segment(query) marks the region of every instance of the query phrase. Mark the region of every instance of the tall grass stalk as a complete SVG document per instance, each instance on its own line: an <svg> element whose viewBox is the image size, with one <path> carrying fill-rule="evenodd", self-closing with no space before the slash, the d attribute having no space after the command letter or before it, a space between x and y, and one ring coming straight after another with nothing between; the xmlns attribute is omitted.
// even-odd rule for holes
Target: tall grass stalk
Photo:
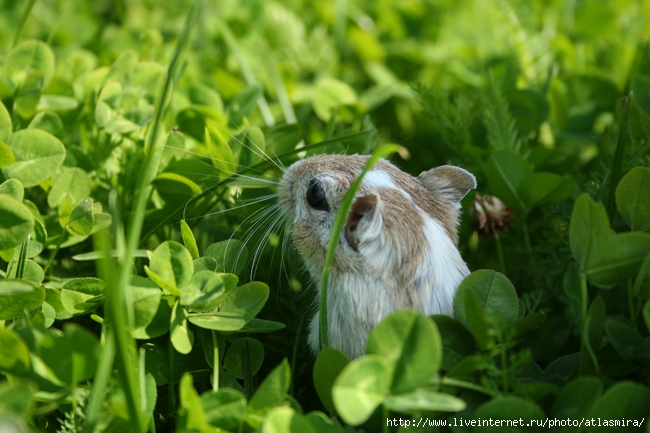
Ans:
<svg viewBox="0 0 650 433"><path fill-rule="evenodd" d="M146 155L140 175L137 179L134 202L129 221L126 241L122 240L123 232L119 219L119 212L115 211L117 206L113 206L114 225L116 229L117 250L121 250L119 268L116 279L110 267L108 240L100 238L103 246L104 258L100 263L102 273L107 285L106 315L112 328L109 335L114 337L116 359L133 431L140 433L145 429L146 422L143 416L141 394L144 390L140 389L135 344L132 334L132 303L127 302L129 294L127 290L132 271L131 262L140 239L146 206L152 188L151 183L157 173L164 147L159 137L159 132L162 128L161 121L172 90L172 84L181 58L186 48L192 28L196 26L204 0L195 0L190 9L173 58L168 69L166 81L156 108L155 116L148 134L145 151ZM104 348L104 356L108 350L108 341Z"/></svg>
<svg viewBox="0 0 650 433"><path fill-rule="evenodd" d="M94 377L91 393L86 413L86 419L83 428L82 433L92 433L96 426L103 403L106 397L106 392L114 363L115 351L115 340L109 332L105 336L105 341L103 345L99 364ZM104 333L106 328L104 325L103 331Z"/></svg>
<svg viewBox="0 0 650 433"><path fill-rule="evenodd" d="M408 151L400 145L387 145L379 148L373 152L366 165L355 181L354 181L345 195L337 212L329 242L322 275L319 309L319 328L320 344L321 350L328 346L327 321L327 300L330 275L336 249L339 243L340 237L355 194L360 187L364 176L380 159L396 152L405 159L408 157Z"/></svg>

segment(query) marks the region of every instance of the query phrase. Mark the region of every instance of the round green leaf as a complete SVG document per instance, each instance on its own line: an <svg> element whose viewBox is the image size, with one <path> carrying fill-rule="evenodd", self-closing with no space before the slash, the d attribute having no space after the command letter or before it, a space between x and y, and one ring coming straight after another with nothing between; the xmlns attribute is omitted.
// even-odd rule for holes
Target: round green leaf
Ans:
<svg viewBox="0 0 650 433"><path fill-rule="evenodd" d="M201 257L193 261L194 265L194 272L195 274L202 271L206 270L216 272L217 267L217 263L215 259L211 257Z"/></svg>
<svg viewBox="0 0 650 433"><path fill-rule="evenodd" d="M219 275L212 271L206 270L195 273L192 277L190 282L181 289L181 304L188 307L188 311L203 312L208 312L214 310L220 302L219 298L225 291L223 282Z"/></svg>
<svg viewBox="0 0 650 433"><path fill-rule="evenodd" d="M92 231L95 221L95 215L93 212L93 202L92 198L87 198L79 203L72 211L66 225L75 233L82 236L88 236Z"/></svg>
<svg viewBox="0 0 650 433"><path fill-rule="evenodd" d="M603 420L619 420L623 419L632 420L639 420L647 416L650 411L650 392L644 385L631 382L632 381L620 381L612 386L593 407L589 417L599 418ZM597 432L603 429L597 425L587 427L587 432Z"/></svg>
<svg viewBox="0 0 650 433"><path fill-rule="evenodd" d="M236 239L230 239L232 240L217 242L206 249L204 256L211 257L217 261L217 271L238 274L242 271L248 259L248 254L247 249L244 243Z"/></svg>
<svg viewBox="0 0 650 433"><path fill-rule="evenodd" d="M246 323L244 327L240 329L241 332L250 333L267 333L274 332L281 329L285 328L285 325L279 322L278 322L254 318Z"/></svg>
<svg viewBox="0 0 650 433"><path fill-rule="evenodd" d="M172 309L166 297L163 297L153 318L146 327L135 328L133 334L136 339L149 339L157 337L164 334L169 331L171 318Z"/></svg>
<svg viewBox="0 0 650 433"><path fill-rule="evenodd" d="M464 302L467 291L471 291L478 301L485 316L502 326L512 324L517 320L518 314L519 304L515 288L507 277L500 273L492 270L479 270L474 272L464 279L458 289L454 303L454 315L457 320L468 327L468 322L464 306Z"/></svg>
<svg viewBox="0 0 650 433"><path fill-rule="evenodd" d="M0 250L5 250L19 245L29 234L33 229L34 223L34 219L32 214L28 208L20 202L8 195L1 194L0 197Z"/></svg>
<svg viewBox="0 0 650 433"><path fill-rule="evenodd" d="M15 162L15 157L13 152L9 146L0 139L0 167L4 167L10 165Z"/></svg>
<svg viewBox="0 0 650 433"><path fill-rule="evenodd" d="M23 340L11 330L7 329L0 329L0 370L14 374L21 374L30 366L29 349Z"/></svg>
<svg viewBox="0 0 650 433"><path fill-rule="evenodd" d="M466 403L461 399L448 394L432 391L425 389L418 389L412 392L401 394L388 396L385 403L386 407L392 411L404 413L420 413L423 411L434 411L457 412L466 409Z"/></svg>
<svg viewBox="0 0 650 433"><path fill-rule="evenodd" d="M263 433L319 433L312 425L304 416L296 412L293 408L287 407L278 407L268 413L264 420L261 431Z"/></svg>
<svg viewBox="0 0 650 433"><path fill-rule="evenodd" d="M180 431L198 431L196 432L210 431L208 427L204 411L198 394L193 385L193 380L191 374L186 371L181 378L179 386L179 394L181 402L178 412L178 416L176 426Z"/></svg>
<svg viewBox="0 0 650 433"><path fill-rule="evenodd" d="M540 380L542 381L555 383L559 386L563 386L572 378L579 367L580 363L580 353L574 353L565 355L558 358L551 362L542 373Z"/></svg>
<svg viewBox="0 0 650 433"><path fill-rule="evenodd" d="M0 102L0 140L3 140L12 133L12 126L11 119L7 110L1 100Z"/></svg>
<svg viewBox="0 0 650 433"><path fill-rule="evenodd" d="M2 168L2 173L5 178L15 178L22 182L23 186L27 188L37 185L50 177L62 163L66 154L64 146L56 137L44 131L37 129L24 129L16 132L7 137L6 143L12 150L15 156L15 162Z"/></svg>
<svg viewBox="0 0 650 433"><path fill-rule="evenodd" d="M47 132L60 139L63 137L64 129L63 124L60 117L56 114L52 112L47 111L43 111L38 113L32 120L27 128L34 129L39 129Z"/></svg>
<svg viewBox="0 0 650 433"><path fill-rule="evenodd" d="M319 80L316 84L312 91L312 105L316 114L322 121L327 122L337 108L341 106L358 102L358 98L356 92L347 84L334 78L328 77Z"/></svg>
<svg viewBox="0 0 650 433"><path fill-rule="evenodd" d="M96 295L88 294L78 291L71 290L63 288L60 293L60 299L61 303L67 312L71 315L79 315L86 314L94 310L103 303Z"/></svg>
<svg viewBox="0 0 650 433"><path fill-rule="evenodd" d="M388 364L392 371L391 384L391 393L396 394L407 392L429 383L439 370L442 360L442 347L440 335L433 320L414 310L400 310L388 316L372 330L368 340L366 353L381 356Z"/></svg>
<svg viewBox="0 0 650 433"><path fill-rule="evenodd" d="M519 185L517 189L518 194L526 205L527 210L547 204L561 202L572 196L577 187L575 180L552 173L536 173L524 179Z"/></svg>
<svg viewBox="0 0 650 433"><path fill-rule="evenodd" d="M158 310L159 305L161 301L162 292L154 283L147 279L135 275L131 280L131 284L132 298L134 314L134 328L143 328L150 324L154 318Z"/></svg>
<svg viewBox="0 0 650 433"><path fill-rule="evenodd" d="M169 365L165 351L156 344L152 343L145 343L139 347L145 351L145 367L146 373L152 375L157 386L162 386L168 383Z"/></svg>
<svg viewBox="0 0 650 433"><path fill-rule="evenodd" d="M609 227L609 221L605 210L602 204L597 204L586 194L582 194L577 201L573 210L569 233L571 251L592 284L604 288L608 288L637 274L645 257L650 251L650 234L640 233L629 233L615 234Z"/></svg>
<svg viewBox="0 0 650 433"><path fill-rule="evenodd" d="M98 338L92 333L76 324L66 323L63 327L63 333L57 329L27 328L21 329L19 333L29 346L31 353L39 358L45 364L46 368L41 370L48 370L56 376L51 380L60 381L64 384L71 385L88 380L94 376L100 356L100 346Z"/></svg>
<svg viewBox="0 0 650 433"><path fill-rule="evenodd" d="M26 255L27 258L32 258L38 255L45 249L47 241L47 234L45 226L37 216L34 220L34 225L32 230L30 233L30 240L27 248Z"/></svg>
<svg viewBox="0 0 650 433"><path fill-rule="evenodd" d="M236 314L242 316L246 322L252 320L261 310L268 298L269 294L269 289L266 284L259 282L251 282L241 286L237 287L227 294L220 306L220 312L225 313Z"/></svg>
<svg viewBox="0 0 650 433"><path fill-rule="evenodd" d="M472 336L462 324L453 318L445 315L435 315L431 317L434 321L442 338L442 369L449 371L453 366L467 356L473 354L476 350Z"/></svg>
<svg viewBox="0 0 650 433"><path fill-rule="evenodd" d="M526 204L519 195L518 190L519 186L525 179L533 174L533 170L529 163L517 154L505 150L503 151L496 151L491 154L485 169L491 192L505 203L515 209L522 210L526 209Z"/></svg>
<svg viewBox="0 0 650 433"><path fill-rule="evenodd" d="M610 319L604 325L605 331L612 345L615 349L625 360L636 361L643 363L650 363L650 350L646 347L644 339L638 332L627 325L618 321Z"/></svg>
<svg viewBox="0 0 650 433"><path fill-rule="evenodd" d="M188 320L193 324L202 328L226 332L232 332L241 330L247 323L242 314L238 313L227 313L217 312L205 314L207 313L190 314Z"/></svg>
<svg viewBox="0 0 650 433"><path fill-rule="evenodd" d="M13 179L9 179L1 184L0 185L0 194L5 194L10 196L16 200L22 203L24 196L24 188L19 180Z"/></svg>
<svg viewBox="0 0 650 433"><path fill-rule="evenodd" d="M252 375L256 374L261 366L264 358L264 347L258 340L251 338L240 338L233 343L228 350L224 359L224 368L234 377L238 379L244 379L244 356L245 346L248 345L248 350L250 350L251 370Z"/></svg>
<svg viewBox="0 0 650 433"><path fill-rule="evenodd" d="M88 278L78 278L67 281L63 286L64 289L75 291L86 294L94 296L99 295L104 293L105 284L104 281L98 278L86 277Z"/></svg>
<svg viewBox="0 0 650 433"><path fill-rule="evenodd" d="M177 300L172 310L170 326L170 339L175 349L182 354L188 354L192 350L193 340L193 334L188 327L187 320L187 313Z"/></svg>
<svg viewBox="0 0 650 433"><path fill-rule="evenodd" d="M567 384L562 390L558 396L554 404L551 412L553 416L559 419L579 419L588 415L591 409L600 398L603 390L603 386L601 380L595 377L583 376Z"/></svg>
<svg viewBox="0 0 650 433"><path fill-rule="evenodd" d="M8 53L4 60L1 74L12 93L23 86L28 76L36 71L40 71L44 78L43 87L47 86L54 74L55 60L54 55L50 47L45 43L40 41L28 40L17 45Z"/></svg>
<svg viewBox="0 0 650 433"><path fill-rule="evenodd" d="M606 212L602 204L594 202L588 194L584 193L577 199L573 210L570 227L570 245L573 256L580 265L583 270L587 268L589 258L594 251L602 247L601 239L611 237L611 231Z"/></svg>
<svg viewBox="0 0 650 433"><path fill-rule="evenodd" d="M4 380L0 385L0 413L4 414L3 421L12 418L6 415L12 414L25 419L30 415L33 407L32 396L32 390L29 386L25 385L14 384ZM9 426L8 430L17 433L30 431L27 428L14 430ZM7 424L4 424L3 428L6 428Z"/></svg>
<svg viewBox="0 0 650 433"><path fill-rule="evenodd" d="M618 210L625 221L634 231L646 231L650 230L650 169L645 167L635 167L622 178L616 189L616 201Z"/></svg>
<svg viewBox="0 0 650 433"><path fill-rule="evenodd" d="M187 249L179 243L171 241L166 241L156 248L151 256L150 263L150 268L165 281L177 288L181 287L190 282L194 270L192 258Z"/></svg>
<svg viewBox="0 0 650 433"><path fill-rule="evenodd" d="M224 388L217 391L204 393L200 396L201 402L205 412L207 422L211 425L229 431L236 431L242 421L246 407L246 397L240 392L233 389Z"/></svg>
<svg viewBox="0 0 650 433"><path fill-rule="evenodd" d="M353 425L359 425L366 421L378 406L382 404L389 392L391 372L391 367L386 364L381 357L374 355L367 355L353 361L345 367L335 382L332 389L332 396L337 412L346 423Z"/></svg>
<svg viewBox="0 0 650 433"><path fill-rule="evenodd" d="M284 404L286 400L288 389L289 391L291 369L287 360L285 358L264 380L255 392L248 405L247 412L254 415L253 417L247 417L246 421L254 428L259 427L262 423L264 415L273 408Z"/></svg>
<svg viewBox="0 0 650 433"><path fill-rule="evenodd" d="M233 154L233 150L220 131L216 128L209 124L209 125L205 127L205 141L212 158L212 163L219 173L219 179L223 180L231 176L238 168L235 162L235 155ZM240 159L239 163L243 165L247 163L250 164L250 158L247 162ZM234 142L239 146L241 151L241 144Z"/></svg>
<svg viewBox="0 0 650 433"><path fill-rule="evenodd" d="M71 97L62 95L51 95L42 95L37 106L37 110L41 111L45 110L58 111L64 111L73 110L77 108L79 104L77 100Z"/></svg>
<svg viewBox="0 0 650 433"><path fill-rule="evenodd" d="M24 315L24 310L32 311L38 308L43 302L45 298L45 289L41 286L35 287L30 284L16 280L0 280L0 320L6 320L16 318Z"/></svg>
<svg viewBox="0 0 650 433"><path fill-rule="evenodd" d="M41 284L44 279L44 273L42 268L37 263L32 260L27 259L24 264L24 268L23 275L21 279L28 282L32 283L36 286ZM18 260L12 260L9 265L10 269L11 269L8 275L8 279L15 279L18 266Z"/></svg>
<svg viewBox="0 0 650 433"><path fill-rule="evenodd" d="M332 387L335 380L341 372L350 362L346 355L339 351L329 347L327 347L320 351L316 359L313 369L313 379L316 390L324 406L331 412L335 412L334 404L332 398Z"/></svg>
<svg viewBox="0 0 650 433"><path fill-rule="evenodd" d="M495 398L480 406L474 414L474 419L486 419L499 420L502 424L491 426L474 426L472 431L477 432L493 432L497 433L510 432L528 432L530 428L525 425L533 420L541 422L546 418L544 411L536 404L522 398L514 396L508 396L501 398ZM511 426L506 425L505 420L523 420L523 425Z"/></svg>
<svg viewBox="0 0 650 433"><path fill-rule="evenodd" d="M74 167L66 169L56 178L48 194L48 204L51 208L55 208L61 203L64 198L68 198L73 205L77 204L84 198L88 197L91 191L90 184L90 180L86 172L79 168Z"/></svg>
<svg viewBox="0 0 650 433"><path fill-rule="evenodd" d="M195 238L189 226L185 220L181 220L180 224L181 228L181 233L185 246L188 250L195 261L199 259L199 253Z"/></svg>

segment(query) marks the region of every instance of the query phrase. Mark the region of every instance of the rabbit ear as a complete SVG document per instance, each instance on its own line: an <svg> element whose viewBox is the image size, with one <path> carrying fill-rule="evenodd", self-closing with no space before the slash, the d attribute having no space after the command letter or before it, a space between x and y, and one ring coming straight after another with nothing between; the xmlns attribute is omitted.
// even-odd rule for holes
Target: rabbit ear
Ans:
<svg viewBox="0 0 650 433"><path fill-rule="evenodd" d="M352 206L345 225L345 237L350 247L359 253L359 246L363 241L368 240L380 235L382 230L383 219L381 214L384 206L382 201L378 194L374 192L370 192L365 195L356 198Z"/></svg>
<svg viewBox="0 0 650 433"><path fill-rule="evenodd" d="M441 196L449 201L453 203L458 203L471 189L475 189L477 185L474 175L459 167L447 165L443 165L421 173L418 178L426 189L433 194Z"/></svg>

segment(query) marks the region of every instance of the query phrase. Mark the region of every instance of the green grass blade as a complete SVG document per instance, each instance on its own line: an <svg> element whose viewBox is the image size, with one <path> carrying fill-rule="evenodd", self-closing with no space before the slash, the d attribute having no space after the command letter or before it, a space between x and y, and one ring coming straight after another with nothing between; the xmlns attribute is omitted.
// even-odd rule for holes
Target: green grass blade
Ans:
<svg viewBox="0 0 650 433"><path fill-rule="evenodd" d="M276 63L270 53L268 45L262 52L273 82L278 98L281 107L287 124L293 124L297 123L297 118L286 89L278 71Z"/></svg>
<svg viewBox="0 0 650 433"><path fill-rule="evenodd" d="M147 153L137 182L126 242L121 241L121 226L119 220L119 212L113 212L117 233L117 249L122 251L118 279L113 278L113 272L104 272L107 288L106 313L114 333L117 358L116 363L120 371L128 409L134 431L138 433L144 431L146 422L141 406L140 394L145 391L140 389L138 379L137 357L132 331L133 326L131 304L129 303L127 289L132 270L131 261L140 239L146 206L152 188L151 183L158 171L164 146L158 138L163 116L171 95L173 81L182 56L187 46L191 31L196 25L203 5L203 0L195 0L190 9L173 57L167 72L166 82L157 105L153 121L148 135L145 149ZM106 243L103 247L105 258L101 263L107 263L110 251Z"/></svg>
<svg viewBox="0 0 650 433"><path fill-rule="evenodd" d="M82 433L92 433L97 423L104 402L106 398L106 392L114 363L115 355L115 339L110 333L105 333L105 340L102 349L100 360L96 371L88 404L86 414L86 420L83 428Z"/></svg>
<svg viewBox="0 0 650 433"><path fill-rule="evenodd" d="M16 46L24 29L26 22L30 15L36 0L29 0L29 1L23 13L22 17L13 40L12 47Z"/></svg>
<svg viewBox="0 0 650 433"><path fill-rule="evenodd" d="M319 324L320 342L321 350L328 346L327 321L327 298L331 267L332 267L334 256L344 225L355 195L360 186L365 175L380 159L394 153L399 153L402 157L406 157L407 153L406 149L398 145L386 145L373 152L366 165L358 177L353 183L345 195L337 212L329 243L322 275L321 286L320 301L319 305L320 311Z"/></svg>

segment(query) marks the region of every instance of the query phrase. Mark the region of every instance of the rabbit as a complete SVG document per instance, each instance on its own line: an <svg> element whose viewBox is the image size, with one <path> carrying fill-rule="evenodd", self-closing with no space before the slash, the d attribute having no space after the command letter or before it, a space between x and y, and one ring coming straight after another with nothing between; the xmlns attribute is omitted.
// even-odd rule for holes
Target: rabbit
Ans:
<svg viewBox="0 0 650 433"><path fill-rule="evenodd" d="M476 178L463 168L447 165L434 168L414 177L402 171L388 161L381 159L365 176L356 194L339 241L332 266L328 296L327 320L329 345L353 359L363 355L370 332L382 319L398 309L411 308L429 315L436 314L453 315L453 301L458 285L470 273L457 248L460 202L470 189L476 189ZM345 193L364 168L369 158L365 155L341 155L323 154L297 161L285 171L278 185L278 203L291 232L292 239L320 297L320 283L328 244L337 211ZM308 343L315 354L319 351L319 310L310 321Z"/></svg>

